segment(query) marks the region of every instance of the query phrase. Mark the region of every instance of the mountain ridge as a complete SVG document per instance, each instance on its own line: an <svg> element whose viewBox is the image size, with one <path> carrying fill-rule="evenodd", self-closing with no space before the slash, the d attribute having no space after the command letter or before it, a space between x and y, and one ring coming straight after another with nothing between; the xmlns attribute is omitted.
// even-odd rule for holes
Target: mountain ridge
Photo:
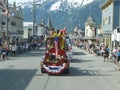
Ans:
<svg viewBox="0 0 120 90"><path fill-rule="evenodd" d="M67 30L73 31L74 27L76 27L76 26L80 28L83 28L84 30L84 24L87 19L89 15L91 15L95 21L97 26L101 24L101 8L100 10L101 5L107 0L91 0L91 2L86 4L82 6L83 5L76 7L73 5L68 4L68 0L44 0L44 3L43 1L42 3L43 0L38 0L34 3L36 4L35 11L36 18L36 22L39 23L44 20L44 21L47 25L47 20L50 15L51 19L52 22L53 26L53 27L57 28L61 28L65 27L69 29ZM33 13L31 12L33 8L32 7L33 3L32 2L28 2L23 4L22 5L23 14L24 18L24 21L28 21L28 22L32 21L32 17ZM62 2L59 7L60 8L56 7L57 8L59 9L51 10L51 8L54 4L55 5L56 2L61 2L59 1L63 1ZM90 1L88 0L81 0L83 1L85 2L86 1ZM19 5L20 5L20 3L16 4ZM81 2L81 3L82 4L83 2Z"/></svg>

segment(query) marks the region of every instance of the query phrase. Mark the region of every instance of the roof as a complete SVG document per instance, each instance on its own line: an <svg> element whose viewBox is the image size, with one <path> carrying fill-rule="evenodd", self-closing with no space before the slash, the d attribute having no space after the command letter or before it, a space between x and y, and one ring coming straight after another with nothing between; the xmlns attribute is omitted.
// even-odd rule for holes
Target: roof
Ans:
<svg viewBox="0 0 120 90"><path fill-rule="evenodd" d="M26 26L33 26L33 22L23 22L23 25Z"/></svg>
<svg viewBox="0 0 120 90"><path fill-rule="evenodd" d="M104 3L101 7L102 10L109 6L114 0L106 0L108 1Z"/></svg>
<svg viewBox="0 0 120 90"><path fill-rule="evenodd" d="M89 16L85 23L87 24L91 24L95 25L96 24L94 20L93 21L93 17L89 15Z"/></svg>
<svg viewBox="0 0 120 90"><path fill-rule="evenodd" d="M10 7L12 15L13 14L15 15L13 16L19 19L22 19L23 21L23 18L21 6L17 7L16 8L16 3L14 2L12 7Z"/></svg>

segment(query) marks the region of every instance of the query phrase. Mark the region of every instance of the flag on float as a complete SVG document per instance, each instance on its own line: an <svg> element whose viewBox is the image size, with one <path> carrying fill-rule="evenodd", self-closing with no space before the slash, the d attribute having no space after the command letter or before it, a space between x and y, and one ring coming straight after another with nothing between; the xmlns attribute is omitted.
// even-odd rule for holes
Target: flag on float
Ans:
<svg viewBox="0 0 120 90"><path fill-rule="evenodd" d="M55 55L57 59L58 53L58 37L56 35L54 38L55 50Z"/></svg>
<svg viewBox="0 0 120 90"><path fill-rule="evenodd" d="M61 29L60 31L64 36L66 33L66 27L63 28L65 29Z"/></svg>

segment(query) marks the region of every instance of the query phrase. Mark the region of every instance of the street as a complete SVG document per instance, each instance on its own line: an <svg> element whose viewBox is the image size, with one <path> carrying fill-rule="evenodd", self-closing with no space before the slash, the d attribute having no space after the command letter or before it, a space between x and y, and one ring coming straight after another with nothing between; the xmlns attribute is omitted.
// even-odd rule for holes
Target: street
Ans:
<svg viewBox="0 0 120 90"><path fill-rule="evenodd" d="M0 90L120 90L120 70L119 72L116 68L115 70L116 66L112 61L104 62L103 61L103 57L89 54L85 51L82 49L78 49L77 47L73 47L73 54L74 54L73 58L74 58L72 62L70 64L70 73L68 74L64 74L60 76L55 76L44 74L41 73L40 68L40 61L43 55L44 51L44 49L42 48L38 51L30 51L29 53L25 53L16 57L9 57L9 60L1 61L0 62Z"/></svg>

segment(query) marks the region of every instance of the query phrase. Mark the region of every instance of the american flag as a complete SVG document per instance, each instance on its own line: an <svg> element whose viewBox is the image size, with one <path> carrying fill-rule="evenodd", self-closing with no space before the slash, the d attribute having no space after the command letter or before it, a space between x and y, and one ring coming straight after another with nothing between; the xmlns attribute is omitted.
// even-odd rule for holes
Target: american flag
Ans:
<svg viewBox="0 0 120 90"><path fill-rule="evenodd" d="M8 18L15 16L13 15L15 14L8 11L10 10L6 10L0 14L3 14L1 15L7 16L8 13Z"/></svg>
<svg viewBox="0 0 120 90"><path fill-rule="evenodd" d="M7 16L8 12L8 10L4 10L6 11L2 12L2 15Z"/></svg>

